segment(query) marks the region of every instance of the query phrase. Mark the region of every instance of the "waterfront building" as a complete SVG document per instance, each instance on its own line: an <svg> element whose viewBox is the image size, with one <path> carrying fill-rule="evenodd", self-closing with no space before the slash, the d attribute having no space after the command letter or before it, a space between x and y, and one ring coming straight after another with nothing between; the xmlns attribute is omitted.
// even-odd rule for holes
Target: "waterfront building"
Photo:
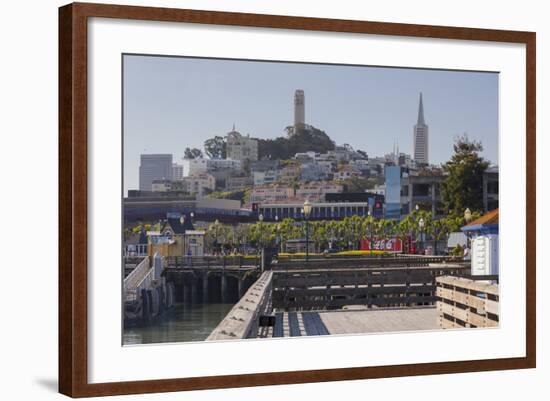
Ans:
<svg viewBox="0 0 550 401"><path fill-rule="evenodd" d="M189 256L204 256L204 243L205 231L195 229L193 223L191 215L176 213L168 213L166 220L160 222L160 229L157 231L151 231L147 233L148 239L148 246L151 256L158 252L162 257L176 256L180 257Z"/></svg>
<svg viewBox="0 0 550 401"><path fill-rule="evenodd" d="M182 192L155 192L149 191L129 190L128 197L123 199L123 205L124 219L125 223L139 221L151 221L164 219L169 212L177 212L183 214L190 214L191 212L195 214L195 221L214 221L217 219L221 222L226 222L230 223L251 221L253 218L251 210L241 208L241 202L237 200L223 199L217 199L206 197L199 197Z"/></svg>
<svg viewBox="0 0 550 401"><path fill-rule="evenodd" d="M463 227L462 230L470 240L471 256L471 274L475 276L478 275L499 275L499 210L498 208L487 213Z"/></svg>
<svg viewBox="0 0 550 401"><path fill-rule="evenodd" d="M243 165L248 162L257 161L258 159L258 140L249 137L249 135L245 136L241 135L233 125L233 130L227 134L226 149L227 158L241 161Z"/></svg>
<svg viewBox="0 0 550 401"><path fill-rule="evenodd" d="M294 98L294 125L296 129L304 127L305 123L305 95L303 90L299 89L295 91Z"/></svg>
<svg viewBox="0 0 550 401"><path fill-rule="evenodd" d="M139 177L139 190L151 191L153 181L161 179L170 180L172 179L173 156L170 154L143 154L140 156Z"/></svg>
<svg viewBox="0 0 550 401"><path fill-rule="evenodd" d="M428 126L425 122L424 113L422 93L420 93L418 116L417 123L414 127L413 137L414 159L416 163L421 165L425 165L429 164L429 131Z"/></svg>
<svg viewBox="0 0 550 401"><path fill-rule="evenodd" d="M216 180L214 176L210 174L206 173L201 173L192 175L183 178L184 189L187 193L191 194L195 194L199 196L203 196L210 192L214 191L216 186Z"/></svg>
<svg viewBox="0 0 550 401"><path fill-rule="evenodd" d="M312 207L310 219L315 220L323 220L342 219L346 217L350 217L355 215L360 216L368 216L370 208L369 202L321 202L312 202ZM266 202L257 204L255 209L258 213L263 215L265 221L270 221L281 220L285 218L303 219L303 201L293 200L286 202Z"/></svg>
<svg viewBox="0 0 550 401"><path fill-rule="evenodd" d="M369 210L372 216L376 218L384 218L384 209L385 199L384 194L381 194L370 191L368 192L353 192L331 193L326 193L325 198L326 202L333 203L367 203L369 206Z"/></svg>

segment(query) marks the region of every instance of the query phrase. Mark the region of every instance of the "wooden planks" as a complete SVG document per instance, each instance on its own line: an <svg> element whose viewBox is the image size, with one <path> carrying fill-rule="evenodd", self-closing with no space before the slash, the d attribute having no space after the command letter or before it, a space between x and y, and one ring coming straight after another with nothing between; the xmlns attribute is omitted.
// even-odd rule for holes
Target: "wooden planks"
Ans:
<svg viewBox="0 0 550 401"><path fill-rule="evenodd" d="M329 269L307 269L287 271L273 271L273 307L280 310L329 309L339 308L348 305L383 306L414 306L432 304L436 301L435 286L436 277L445 274L458 274L463 271L463 267L454 265L434 265L425 267L402 267Z"/></svg>
<svg viewBox="0 0 550 401"><path fill-rule="evenodd" d="M231 339L242 339L257 336L259 315L263 313L269 304L271 293L272 272L264 272L260 277L249 289L236 305L234 306L228 314L219 324L209 336L206 341L226 340Z"/></svg>
<svg viewBox="0 0 550 401"><path fill-rule="evenodd" d="M440 328L438 321L438 312L436 308L432 307L426 307L423 308L381 309L350 311L318 312L318 314L330 334L357 334L366 333L389 332L416 331L423 330L435 330Z"/></svg>
<svg viewBox="0 0 550 401"><path fill-rule="evenodd" d="M471 279L455 277L445 276L436 278L436 295L438 299L436 306L439 313L439 323L441 328L476 327L497 327L499 324L499 288L498 284L484 281L476 281Z"/></svg>

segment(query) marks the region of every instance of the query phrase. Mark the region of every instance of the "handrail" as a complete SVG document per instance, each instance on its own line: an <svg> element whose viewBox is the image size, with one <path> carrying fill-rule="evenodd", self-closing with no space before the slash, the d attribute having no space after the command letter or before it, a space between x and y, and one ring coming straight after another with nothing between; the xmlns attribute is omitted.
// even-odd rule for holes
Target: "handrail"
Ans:
<svg viewBox="0 0 550 401"><path fill-rule="evenodd" d="M256 337L260 316L267 311L271 300L272 280L273 272L264 272L260 277L249 289L227 315L212 332L208 337L207 341L250 338L251 337Z"/></svg>
<svg viewBox="0 0 550 401"><path fill-rule="evenodd" d="M124 290L126 295L126 299L129 300L136 299L138 292L138 288L142 288L140 286L144 281L150 274L153 269L150 268L149 257L145 257L124 280Z"/></svg>

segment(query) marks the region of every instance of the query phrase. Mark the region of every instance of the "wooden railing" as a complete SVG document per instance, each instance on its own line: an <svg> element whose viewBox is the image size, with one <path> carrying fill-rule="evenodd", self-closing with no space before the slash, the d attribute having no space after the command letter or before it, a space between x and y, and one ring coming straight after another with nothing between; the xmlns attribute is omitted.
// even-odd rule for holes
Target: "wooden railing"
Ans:
<svg viewBox="0 0 550 401"><path fill-rule="evenodd" d="M249 256L233 256L171 256L165 257L165 261L167 268L203 268L208 269L223 268L232 269L230 268L256 267L260 267L260 257L255 255Z"/></svg>
<svg viewBox="0 0 550 401"><path fill-rule="evenodd" d="M436 293L438 300L436 304L439 312L439 323L441 328L488 327L495 327L499 325L499 285L489 281L484 280L482 281L469 278L444 276L437 278L436 282L437 286Z"/></svg>
<svg viewBox="0 0 550 401"><path fill-rule="evenodd" d="M370 267L389 267L393 266L406 267L415 267L428 266L432 264L450 263L455 264L463 262L461 258L446 256L403 256L402 255L389 257L369 257L365 256L358 258L331 258L327 259L321 258L310 258L306 263L305 259L285 259L271 265L273 270L315 269L329 269L348 268L353 267L357 268Z"/></svg>
<svg viewBox="0 0 550 401"><path fill-rule="evenodd" d="M264 272L260 277L248 290L208 337L207 341L225 340L234 339L255 338L257 335L259 319L262 314L270 312L271 306L272 272Z"/></svg>
<svg viewBox="0 0 550 401"><path fill-rule="evenodd" d="M430 305L434 305L436 300L436 277L444 275L460 275L469 271L469 267L442 264L437 266L421 267L399 267L365 268L358 267L343 269L309 269L282 271L274 271L273 286L273 307L282 310L302 310L335 309L350 305L362 305L368 307L388 307Z"/></svg>

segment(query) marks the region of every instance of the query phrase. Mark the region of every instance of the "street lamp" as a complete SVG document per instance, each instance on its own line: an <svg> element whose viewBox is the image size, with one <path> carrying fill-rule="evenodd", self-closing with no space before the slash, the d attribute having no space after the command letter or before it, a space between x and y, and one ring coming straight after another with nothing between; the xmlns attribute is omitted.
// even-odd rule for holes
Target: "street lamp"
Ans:
<svg viewBox="0 0 550 401"><path fill-rule="evenodd" d="M420 218L419 222L418 223L420 231L420 240L422 248L423 250L423 231L425 224L425 222L423 218Z"/></svg>
<svg viewBox="0 0 550 401"><path fill-rule="evenodd" d="M472 214L469 208L466 208L464 212L464 219L466 224L470 223L470 222L472 219ZM468 235L466 237L466 248L469 248L471 244L469 242L470 239Z"/></svg>
<svg viewBox="0 0 550 401"><path fill-rule="evenodd" d="M372 219L371 212L372 211L368 210L367 215L369 219L369 238L370 238L369 242L370 254L372 258L374 245L373 240L373 231L372 226L373 224Z"/></svg>
<svg viewBox="0 0 550 401"><path fill-rule="evenodd" d="M262 248L263 246L263 224L264 218L263 214L259 214L258 218L260 229L260 233L259 244Z"/></svg>
<svg viewBox="0 0 550 401"><path fill-rule="evenodd" d="M276 225L277 237L277 249L279 253L280 251L280 228L281 228L280 224L278 224ZM275 215L274 219L276 223L277 223L279 219L278 216L279 215Z"/></svg>
<svg viewBox="0 0 550 401"><path fill-rule="evenodd" d="M309 218L311 213L312 207L311 203L306 199L303 206L303 211L306 224L306 264L309 260Z"/></svg>
<svg viewBox="0 0 550 401"><path fill-rule="evenodd" d="M260 248L260 259L261 257L260 263L262 272L263 272L264 266L264 257L263 236L263 222L264 218L263 214L259 214L258 217L259 225L260 237L259 235L258 245Z"/></svg>

